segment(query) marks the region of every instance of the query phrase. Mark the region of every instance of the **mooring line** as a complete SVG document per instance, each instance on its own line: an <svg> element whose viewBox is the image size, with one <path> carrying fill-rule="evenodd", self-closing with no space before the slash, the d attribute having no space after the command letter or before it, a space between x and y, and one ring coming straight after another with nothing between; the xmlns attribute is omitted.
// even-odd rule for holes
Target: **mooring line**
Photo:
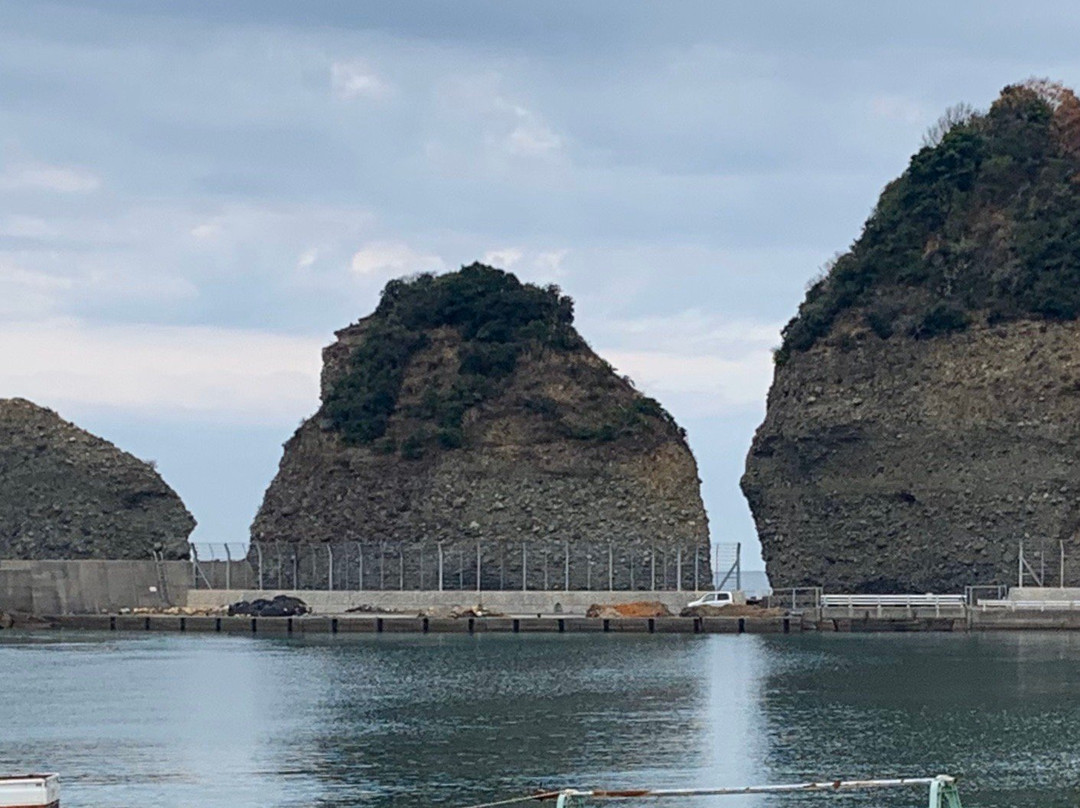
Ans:
<svg viewBox="0 0 1080 808"><path fill-rule="evenodd" d="M478 804L467 806L462 806L462 808L495 808L495 806L500 806L536 800L540 800L551 799L560 795L561 791L551 791L538 793L497 801Z"/></svg>

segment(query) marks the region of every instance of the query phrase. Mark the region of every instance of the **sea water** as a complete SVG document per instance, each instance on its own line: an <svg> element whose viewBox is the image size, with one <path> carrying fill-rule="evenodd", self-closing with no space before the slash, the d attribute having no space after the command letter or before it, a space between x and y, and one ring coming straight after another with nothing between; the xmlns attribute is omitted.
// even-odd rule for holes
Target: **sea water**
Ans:
<svg viewBox="0 0 1080 808"><path fill-rule="evenodd" d="M65 808L339 806L462 806L559 786L656 787L730 786L807 780L955 774L966 806L1048 808L1080 805L1080 636L1069 633L749 636L569 635L245 637L163 634L21 633L0 631L0 766L9 772L50 770L61 773ZM667 802L672 805L924 806L925 789L862 795L806 795Z"/></svg>

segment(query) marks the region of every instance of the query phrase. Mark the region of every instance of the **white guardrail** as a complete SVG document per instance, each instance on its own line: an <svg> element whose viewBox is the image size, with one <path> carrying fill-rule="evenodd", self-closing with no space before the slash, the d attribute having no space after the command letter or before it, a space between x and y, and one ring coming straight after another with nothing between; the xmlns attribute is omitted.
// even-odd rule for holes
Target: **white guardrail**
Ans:
<svg viewBox="0 0 1080 808"><path fill-rule="evenodd" d="M983 612L989 609L999 609L1011 611L1021 610L1026 611L1064 611L1080 609L1080 601L1074 600L985 600L981 599L976 603Z"/></svg>
<svg viewBox="0 0 1080 808"><path fill-rule="evenodd" d="M854 617L857 610L874 611L879 617L884 614L885 609L903 609L913 616L917 609L927 610L932 609L935 616L940 616L943 609L950 612L962 611L966 608L967 598L961 594L892 594L880 595L858 594L854 595L822 594L820 604L822 609L845 609L848 615Z"/></svg>
<svg viewBox="0 0 1080 808"><path fill-rule="evenodd" d="M851 607L858 608L897 607L901 608L914 607L962 606L966 603L966 597L961 594L897 594L875 595L860 594L854 595L822 594L820 603L824 607Z"/></svg>

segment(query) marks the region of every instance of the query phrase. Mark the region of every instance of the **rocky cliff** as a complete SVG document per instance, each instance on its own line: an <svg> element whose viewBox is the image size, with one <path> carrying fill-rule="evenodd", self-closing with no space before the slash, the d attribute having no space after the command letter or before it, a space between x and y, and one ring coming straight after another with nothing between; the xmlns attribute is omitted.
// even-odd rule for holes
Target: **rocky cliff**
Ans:
<svg viewBox="0 0 1080 808"><path fill-rule="evenodd" d="M252 527L253 540L289 542L357 542L371 546L434 548L436 543L484 547L485 567L494 571L493 559L531 554L529 587L541 585L540 557L549 557L552 576L558 575L567 546L595 555L598 571L611 553L643 556L654 547L668 553L686 550L685 580L692 578L691 555L697 551L706 574L708 533L695 462L681 430L659 404L639 393L584 344L572 325L572 302L553 287L539 289L493 268L475 265L447 275L391 282L375 314L337 333L338 340L324 351L321 409L288 440L281 463ZM635 585L648 583L640 560ZM628 572L620 567L616 583L629 584Z"/></svg>
<svg viewBox="0 0 1080 808"><path fill-rule="evenodd" d="M22 399L0 399L0 558L39 559L148 559L154 547L162 550L166 558L187 558L187 539L196 522L175 493L149 464L60 418L56 413Z"/></svg>
<svg viewBox="0 0 1080 808"><path fill-rule="evenodd" d="M961 591L965 585L1015 582L1019 541L1045 552L1054 583L1061 541L1069 558L1080 559L1080 263L1080 103L1069 90L1042 81L1007 87L986 113L954 109L942 121L901 177L887 187L859 239L811 286L797 316L785 328L764 422L755 435L742 484L758 528L771 581L777 586L822 585L834 591Z"/></svg>

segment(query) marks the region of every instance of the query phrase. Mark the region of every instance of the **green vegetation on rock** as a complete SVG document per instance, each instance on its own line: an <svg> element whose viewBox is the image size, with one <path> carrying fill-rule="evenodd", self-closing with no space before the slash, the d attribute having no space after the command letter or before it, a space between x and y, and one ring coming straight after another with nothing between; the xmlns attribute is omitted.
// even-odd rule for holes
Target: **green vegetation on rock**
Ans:
<svg viewBox="0 0 1080 808"><path fill-rule="evenodd" d="M324 402L324 414L349 444L364 444L381 440L379 450L393 452L394 441L384 439L390 418L396 409L407 365L416 353L430 344L429 332L449 326L459 334L458 373L450 390L428 387L412 415L433 427L406 437L401 443L402 456L415 459L423 455L423 446L433 438L445 449L462 445L462 419L467 409L496 394L515 369L522 353L536 349L570 350L583 344L573 327L573 301L555 286L542 287L521 283L514 275L476 262L456 272L438 276L429 274L388 282L360 346L352 353L349 369Z"/></svg>
<svg viewBox="0 0 1080 808"><path fill-rule="evenodd" d="M885 188L859 239L808 290L796 316L786 325L776 359L780 365L795 352L805 351L831 332L841 315L851 311L881 339L900 334L924 339L963 329L973 322L993 323L1025 318L1074 319L1080 316L1080 102L1071 90L1047 81L1035 80L1006 87L987 112L978 113L962 107L951 110L928 135L928 143L912 157L907 170Z"/></svg>

